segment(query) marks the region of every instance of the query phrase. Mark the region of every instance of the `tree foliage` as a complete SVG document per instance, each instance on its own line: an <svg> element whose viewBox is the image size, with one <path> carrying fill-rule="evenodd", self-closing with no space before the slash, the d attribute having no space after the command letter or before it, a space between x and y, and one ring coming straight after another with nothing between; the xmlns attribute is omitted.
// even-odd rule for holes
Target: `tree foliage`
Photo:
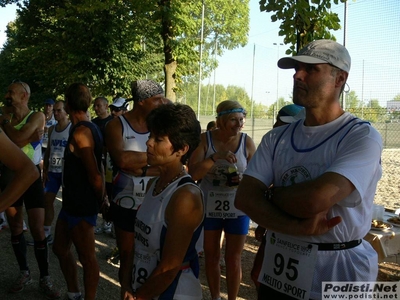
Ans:
<svg viewBox="0 0 400 300"><path fill-rule="evenodd" d="M281 20L279 35L284 37L284 43L291 46L286 52L288 54L294 54L310 42L317 39L331 39L335 40L334 36L330 33L330 30L336 30L340 29L339 18L337 14L330 11L332 0L260 0L260 10L273 13L270 19L274 22ZM344 2L347 0L333 0L334 3Z"/></svg>
<svg viewBox="0 0 400 300"><path fill-rule="evenodd" d="M247 116L250 116L252 102L245 89L241 87L229 85L225 88L223 85L217 84L215 86L215 97L214 94L214 85L208 84L201 86L201 91L202 99L200 105L200 111L201 115L211 116L216 114L216 109L219 103L225 100L236 100L247 110ZM177 92L177 101L191 106L196 112L198 103L197 100L198 87L196 83L186 83L181 90ZM265 114L267 107L259 103L254 103L253 111L255 117L265 117Z"/></svg>
<svg viewBox="0 0 400 300"><path fill-rule="evenodd" d="M154 0L144 1L122 0L82 1L70 0L54 1L36 0L24 1L0 0L0 6L18 2L17 20L8 25L7 33L8 39L0 55L0 84L6 86L14 77L25 81L32 87L32 103L39 103L46 97L55 97L62 94L68 84L78 81L88 84L94 95L129 96L131 82L138 79L151 78L166 84L167 96L175 101L175 92L183 82L182 77L192 81L198 78L201 13L201 1L176 1ZM220 56L224 49L232 49L247 42L248 22L248 0L236 0L229 2L218 0L213 1L207 0L206 4L204 56L203 65L205 76L217 65L212 56L216 40L220 46L217 51ZM168 67L174 63L173 69Z"/></svg>

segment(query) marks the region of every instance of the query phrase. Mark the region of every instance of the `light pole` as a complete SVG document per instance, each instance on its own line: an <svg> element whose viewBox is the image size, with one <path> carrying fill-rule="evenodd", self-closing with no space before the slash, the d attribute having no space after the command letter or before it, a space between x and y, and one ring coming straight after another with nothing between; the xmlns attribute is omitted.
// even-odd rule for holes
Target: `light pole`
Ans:
<svg viewBox="0 0 400 300"><path fill-rule="evenodd" d="M280 107L279 102L279 67L277 67L277 81L276 96L277 98L276 103L277 111L278 111ZM277 62L279 59L279 47L285 45L282 43L273 43L274 46L277 46Z"/></svg>

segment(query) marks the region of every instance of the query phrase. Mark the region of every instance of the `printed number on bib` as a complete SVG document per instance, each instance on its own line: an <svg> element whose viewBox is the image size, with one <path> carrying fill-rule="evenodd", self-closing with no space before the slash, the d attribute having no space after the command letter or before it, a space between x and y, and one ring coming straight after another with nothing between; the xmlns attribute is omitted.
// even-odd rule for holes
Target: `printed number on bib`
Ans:
<svg viewBox="0 0 400 300"><path fill-rule="evenodd" d="M52 157L51 162L53 166L61 166L62 162L62 158L60 157Z"/></svg>
<svg viewBox="0 0 400 300"><path fill-rule="evenodd" d="M297 240L289 236L272 232L267 230L266 243L263 265L258 280L259 282L271 288L296 299L309 299L316 262L318 249L317 245Z"/></svg>
<svg viewBox="0 0 400 300"><path fill-rule="evenodd" d="M212 218L236 218L241 215L239 210L234 206L234 202L236 191L214 191L216 190L208 192L207 207L207 217Z"/></svg>
<svg viewBox="0 0 400 300"><path fill-rule="evenodd" d="M145 268L139 268L136 273L136 265L134 265L133 270L133 275L134 277L132 279L133 281L138 283L141 285L143 285L147 279L149 274Z"/></svg>

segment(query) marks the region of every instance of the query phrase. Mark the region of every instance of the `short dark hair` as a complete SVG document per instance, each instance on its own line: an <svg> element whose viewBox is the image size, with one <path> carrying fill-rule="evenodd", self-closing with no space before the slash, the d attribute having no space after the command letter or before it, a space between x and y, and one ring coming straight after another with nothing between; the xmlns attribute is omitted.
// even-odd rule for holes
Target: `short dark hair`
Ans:
<svg viewBox="0 0 400 300"><path fill-rule="evenodd" d="M85 84L81 83L72 83L66 90L65 94L65 98L66 104L68 104L69 109L75 111L81 111L86 112L90 106L92 101L92 97L89 89Z"/></svg>
<svg viewBox="0 0 400 300"><path fill-rule="evenodd" d="M196 117L196 114L190 106L182 104L164 104L153 110L147 117L147 123L149 131L156 136L168 136L174 150L175 151L183 149L185 145L189 146L188 152L181 158L181 162L185 164L187 160L199 144L200 142L201 127L199 122Z"/></svg>
<svg viewBox="0 0 400 300"><path fill-rule="evenodd" d="M108 105L109 103L107 98L103 96L98 96L100 97L96 97L94 100L94 101L98 100L102 100L104 103Z"/></svg>

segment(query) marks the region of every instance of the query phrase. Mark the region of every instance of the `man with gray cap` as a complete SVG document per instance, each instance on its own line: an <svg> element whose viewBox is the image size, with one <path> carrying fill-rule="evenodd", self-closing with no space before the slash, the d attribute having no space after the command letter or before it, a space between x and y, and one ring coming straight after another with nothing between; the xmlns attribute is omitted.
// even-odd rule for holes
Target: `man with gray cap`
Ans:
<svg viewBox="0 0 400 300"><path fill-rule="evenodd" d="M244 175L237 192L235 205L249 215L255 222L268 229L263 263L259 278L259 299L323 299L324 282L341 281L375 281L378 269L377 254L368 242L362 240L370 228L373 200L377 184L382 174L380 162L382 143L380 135L370 124L355 117L341 108L339 98L348 77L351 63L350 56L345 47L331 40L318 40L309 44L295 56L283 58L278 61L278 66L285 69L294 68L293 103L305 107L305 118L285 126L275 128L264 136Z"/></svg>
<svg viewBox="0 0 400 300"><path fill-rule="evenodd" d="M126 299L126 297L133 297L131 285L132 281L133 255L135 237L134 233L136 213L143 200L147 183L151 177L158 175L159 173L157 168L147 166L147 148L146 144L149 134L146 121L147 116L152 110L166 102L163 89L159 84L151 80L139 80L132 83L132 98L125 101L129 101L133 100L133 106L132 110L119 117L112 120L107 124L105 131L105 140L107 149L113 162L118 169L118 174L114 177L113 188L113 198L110 202L110 219L114 222L117 244L119 251L120 260L119 279L121 286L121 299Z"/></svg>

